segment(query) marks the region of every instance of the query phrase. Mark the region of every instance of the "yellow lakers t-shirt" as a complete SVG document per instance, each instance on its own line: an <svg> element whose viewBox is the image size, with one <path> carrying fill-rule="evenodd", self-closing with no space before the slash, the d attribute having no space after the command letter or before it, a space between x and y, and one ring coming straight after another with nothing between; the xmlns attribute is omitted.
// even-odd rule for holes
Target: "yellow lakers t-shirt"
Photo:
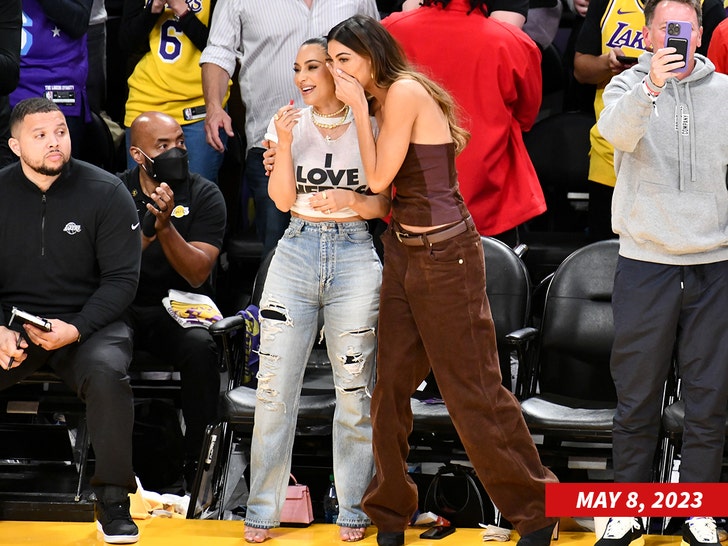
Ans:
<svg viewBox="0 0 728 546"><path fill-rule="evenodd" d="M149 36L150 51L145 54L136 66L128 81L129 95L126 106L125 124L128 128L135 118L143 112L152 110L166 113L183 125L204 119L204 100L202 86L201 70L199 63L201 52L183 32L178 21L174 20L174 12L167 7L157 20ZM191 11L204 25L209 27L211 1L207 0L186 0ZM224 101L224 105L229 95L229 87Z"/></svg>
<svg viewBox="0 0 728 546"><path fill-rule="evenodd" d="M633 56L637 57L646 51L643 39L644 15L644 2L640 0L610 0L601 21L602 43L602 55L615 47L620 47L626 56ZM591 152L589 175L589 180L612 186L616 184L616 177L614 169L614 148L599 134L596 124L590 131L591 147ZM603 92L609 80L597 86L595 98L595 112L598 120L604 107L603 98Z"/></svg>

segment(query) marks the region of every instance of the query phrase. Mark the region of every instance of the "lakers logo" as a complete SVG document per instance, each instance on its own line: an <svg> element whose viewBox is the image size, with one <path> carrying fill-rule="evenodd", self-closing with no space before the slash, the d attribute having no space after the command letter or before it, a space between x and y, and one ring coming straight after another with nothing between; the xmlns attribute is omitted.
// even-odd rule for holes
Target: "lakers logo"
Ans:
<svg viewBox="0 0 728 546"><path fill-rule="evenodd" d="M171 214L172 217L177 218L181 218L189 214L189 208L181 205L176 205Z"/></svg>
<svg viewBox="0 0 728 546"><path fill-rule="evenodd" d="M82 229L81 226L73 222L68 222L64 228L63 231L70 235L74 235L81 232Z"/></svg>

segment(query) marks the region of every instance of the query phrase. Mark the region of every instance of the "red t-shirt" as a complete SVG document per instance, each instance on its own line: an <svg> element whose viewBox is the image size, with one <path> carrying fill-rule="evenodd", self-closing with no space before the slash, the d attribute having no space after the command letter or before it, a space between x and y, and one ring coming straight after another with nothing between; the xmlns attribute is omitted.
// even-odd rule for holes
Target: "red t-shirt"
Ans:
<svg viewBox="0 0 728 546"><path fill-rule="evenodd" d="M452 95L460 107L459 123L473 135L470 142L456 160L461 193L480 233L486 235L498 235L546 211L544 196L522 139L522 132L531 129L540 108L542 91L539 49L527 35L514 26L489 19L477 10L469 14L468 0L452 0L445 9L438 5L390 15L381 22L402 45L410 61L420 70L445 87Z"/></svg>
<svg viewBox="0 0 728 546"><path fill-rule="evenodd" d="M707 53L708 58L714 63L717 72L728 74L728 19L724 19L714 30Z"/></svg>

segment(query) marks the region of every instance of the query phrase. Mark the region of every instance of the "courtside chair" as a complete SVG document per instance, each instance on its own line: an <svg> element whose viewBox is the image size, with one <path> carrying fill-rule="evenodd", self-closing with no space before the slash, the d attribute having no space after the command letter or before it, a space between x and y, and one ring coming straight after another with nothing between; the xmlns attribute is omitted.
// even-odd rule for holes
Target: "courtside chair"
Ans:
<svg viewBox="0 0 728 546"><path fill-rule="evenodd" d="M212 515L218 519L223 519L227 501L235 484L228 483L233 452L236 443L240 443L247 451L253 427L256 399L255 381L244 383L247 363L245 353L245 321L242 316L236 315L224 318L210 327L211 334L219 339L223 352L223 359L233 372L228 390L220 395L219 422L208 427L200 460L200 464L191 496L188 518ZM299 408L296 434L329 437L335 408L335 393L330 363L324 345L317 342L307 365ZM253 286L251 304L259 306L267 274L275 249L261 261Z"/></svg>
<svg viewBox="0 0 728 546"><path fill-rule="evenodd" d="M673 375L667 382L675 387L666 389L666 404L662 416L662 448L658 471L660 482L669 483L672 479L673 467L681 446L684 427L685 409L684 401L680 397L680 381L678 371L674 368ZM726 435L728 438L728 417L726 423ZM724 459L724 466L728 463Z"/></svg>
<svg viewBox="0 0 728 546"><path fill-rule="evenodd" d="M85 405L50 369L42 368L18 384L0 393L0 520L61 521L93 521L93 502L89 499L87 465L90 442L86 427Z"/></svg>
<svg viewBox="0 0 728 546"><path fill-rule="evenodd" d="M530 314L530 299L531 285L528 272L518 252L527 251L522 247L515 250L499 240L487 237L481 237L486 267L486 290L495 326L501 370L510 388L511 368L511 354L517 347L508 341L507 334L526 327ZM413 416L413 432L410 438L410 443L413 447L424 446L428 447L423 453L424 458L432 458L433 451L443 454L443 460L448 461L452 454L452 445L459 445L457 434L444 404L440 403L433 404L412 397L411 404ZM521 390L526 378L521 378L515 388L517 394ZM409 460L415 460L419 458L418 450L414 449ZM523 371L519 367L519 374Z"/></svg>
<svg viewBox="0 0 728 546"><path fill-rule="evenodd" d="M658 451L657 471L657 479L662 483L669 483L675 481L679 478L679 465L675 465L679 458L684 427L685 411L684 401L680 397L680 380L676 364L673 368L672 375L668 380L665 392L665 405L662 415L661 445ZM658 518L658 522L660 534L671 534L675 528L675 524L681 522L682 518ZM728 465L728 454L725 450L728 445L728 417L725 431L727 439L724 449L724 455L723 466Z"/></svg>
<svg viewBox="0 0 728 546"><path fill-rule="evenodd" d="M547 289L543 317L539 329L528 328L509 336L517 343L532 342L526 363L525 398L521 403L523 415L546 465L573 468L599 467L605 469L611 460L611 439L616 397L609 366L614 330L611 303L614 276L618 255L618 241L612 240L593 243L574 252L558 267Z"/></svg>

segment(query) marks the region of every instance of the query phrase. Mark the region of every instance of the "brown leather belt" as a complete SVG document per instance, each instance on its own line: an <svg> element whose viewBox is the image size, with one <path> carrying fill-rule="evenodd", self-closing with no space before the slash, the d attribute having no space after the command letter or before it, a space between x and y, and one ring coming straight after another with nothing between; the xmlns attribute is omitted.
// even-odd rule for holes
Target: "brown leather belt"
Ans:
<svg viewBox="0 0 728 546"><path fill-rule="evenodd" d="M399 242L407 246L431 246L432 244L444 241L454 237L466 231L472 223L471 216L453 225L438 231L419 234L415 233L398 231L394 228L393 232Z"/></svg>

